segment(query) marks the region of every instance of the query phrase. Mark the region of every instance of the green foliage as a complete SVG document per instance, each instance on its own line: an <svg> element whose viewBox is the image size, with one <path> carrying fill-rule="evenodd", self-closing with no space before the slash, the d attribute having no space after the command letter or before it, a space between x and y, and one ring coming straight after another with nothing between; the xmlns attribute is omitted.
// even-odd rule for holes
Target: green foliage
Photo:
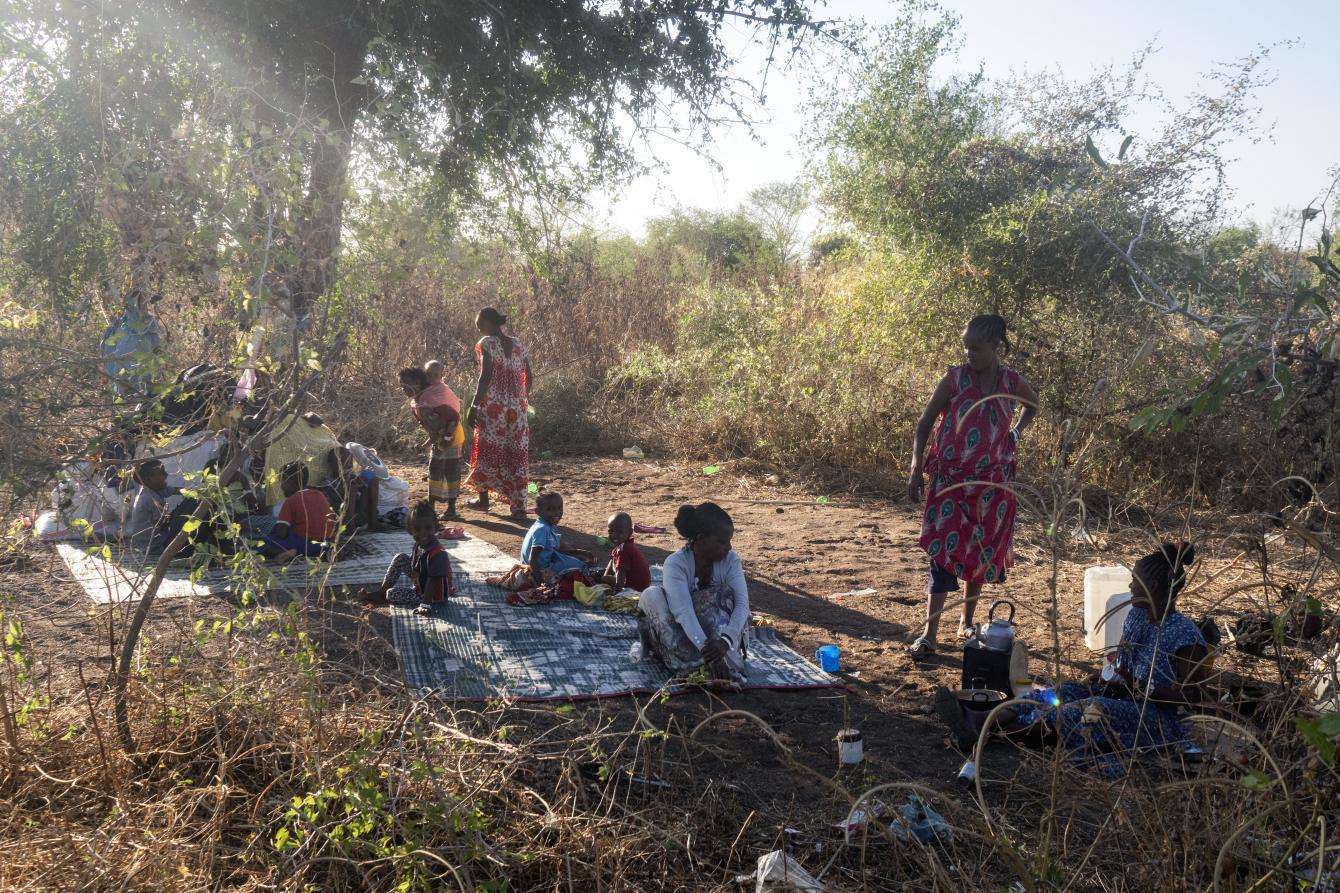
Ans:
<svg viewBox="0 0 1340 893"><path fill-rule="evenodd" d="M1312 719L1300 717L1295 718L1294 723L1299 732L1327 766L1333 768L1336 764L1336 751L1335 740L1340 737L1340 714L1328 713Z"/></svg>
<svg viewBox="0 0 1340 893"><path fill-rule="evenodd" d="M781 260L778 244L769 240L761 224L741 211L734 212L688 211L677 210L666 216L648 221L647 228L646 249L672 259L676 263L678 275L685 278L706 275L713 272L761 272L777 268Z"/></svg>

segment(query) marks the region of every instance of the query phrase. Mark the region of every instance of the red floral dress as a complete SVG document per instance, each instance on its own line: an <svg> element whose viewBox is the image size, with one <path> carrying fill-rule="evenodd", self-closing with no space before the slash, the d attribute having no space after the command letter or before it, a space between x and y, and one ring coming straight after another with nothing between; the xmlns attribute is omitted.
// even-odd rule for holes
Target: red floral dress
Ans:
<svg viewBox="0 0 1340 893"><path fill-rule="evenodd" d="M501 338L487 335L476 344L475 349L482 373L486 360L491 372L487 389L476 409L477 417L471 456L472 472L468 482L477 489L495 491L507 499L513 511L524 511L528 478L528 457L530 442L528 415L528 399L529 383L527 375L528 352L522 343L513 338L510 356L504 349Z"/></svg>
<svg viewBox="0 0 1340 893"><path fill-rule="evenodd" d="M994 484L1012 484L1015 472L1015 443L1011 428L1021 377L1014 371L1001 365L995 387L990 394L982 393L970 368L967 364L949 370L954 391L939 421L926 467L930 478L920 543L933 564L969 583L1000 583L1013 560L1012 543L1017 501L1012 490Z"/></svg>

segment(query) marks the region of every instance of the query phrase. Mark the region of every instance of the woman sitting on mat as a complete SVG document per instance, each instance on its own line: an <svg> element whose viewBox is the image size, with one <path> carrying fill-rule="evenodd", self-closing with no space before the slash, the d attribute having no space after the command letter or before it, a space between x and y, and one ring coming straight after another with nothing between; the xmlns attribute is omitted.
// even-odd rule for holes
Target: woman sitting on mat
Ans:
<svg viewBox="0 0 1340 893"><path fill-rule="evenodd" d="M664 561L663 585L649 586L639 597L639 632L645 649L676 675L685 675L705 666L713 678L735 684L744 683L747 674L745 641L750 617L749 597L740 557L730 546L734 530L731 517L716 503L705 502L697 506L681 506L674 525L687 544Z"/></svg>
<svg viewBox="0 0 1340 893"><path fill-rule="evenodd" d="M1206 640L1197 624L1176 609L1176 601L1186 583L1186 567L1195 561L1195 549L1188 544L1166 544L1137 561L1132 574L1132 607L1126 617L1112 673L1085 683L1063 683L1056 695L1037 693L1027 696L1048 707L1059 701L1059 710L1023 706L1003 711L1002 728L1008 732L1021 731L1040 723L1046 732L1054 732L1075 761L1094 765L1105 774L1119 777L1125 769L1112 751L1186 744L1187 732L1177 713L1180 706L1198 702L1209 662Z"/></svg>

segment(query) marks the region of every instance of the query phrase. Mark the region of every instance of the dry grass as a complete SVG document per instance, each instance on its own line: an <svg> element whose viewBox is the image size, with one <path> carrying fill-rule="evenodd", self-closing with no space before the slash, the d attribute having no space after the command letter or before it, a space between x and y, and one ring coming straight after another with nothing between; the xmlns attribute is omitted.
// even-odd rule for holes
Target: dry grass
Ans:
<svg viewBox="0 0 1340 893"><path fill-rule="evenodd" d="M837 890L1000 890L1017 882L1029 890L1280 889L1295 870L1333 858L1336 772L1296 731L1304 675L1294 648L1265 663L1288 698L1250 722L1256 743L1224 723L1205 725L1204 745L1224 747L1223 758L1188 764L1166 754L1127 759L1127 775L1113 782L1069 766L1059 755L996 744L982 753L977 798L810 766L761 717L731 713L725 701L713 718L690 729L659 696L639 701L635 710L578 710L496 702L466 708L404 690L381 638L343 594L316 585L291 605L241 606L219 615L172 617L141 644L129 690L136 755L119 748L106 680L74 677L58 649L33 654L20 630L13 630L3 666L17 746L4 745L0 791L11 808L0 816L0 884L6 889L199 889L726 890L762 853L782 845L779 826L798 828L795 856ZM1186 599L1203 608L1211 591L1278 609L1283 586L1333 603L1339 569L1291 530L1239 523L1239 533L1212 546L1224 559L1193 580ZM845 839L827 827L859 804L900 802L912 790L924 795L956 829L945 846L895 842L876 824ZM1060 534L1049 537L1057 563L1111 548L1132 549L1144 532L1088 520L1088 544ZM1053 512L1061 531L1078 519L1070 480L1039 496L1031 511ZM788 804L728 781L742 760L767 768L770 787L791 791ZM1048 659L1058 679L1073 674L1074 649L1056 632ZM123 608L88 618L117 645L126 621ZM1328 536L1323 507L1314 505L1299 518ZM1029 623L1055 631L1061 604Z"/></svg>

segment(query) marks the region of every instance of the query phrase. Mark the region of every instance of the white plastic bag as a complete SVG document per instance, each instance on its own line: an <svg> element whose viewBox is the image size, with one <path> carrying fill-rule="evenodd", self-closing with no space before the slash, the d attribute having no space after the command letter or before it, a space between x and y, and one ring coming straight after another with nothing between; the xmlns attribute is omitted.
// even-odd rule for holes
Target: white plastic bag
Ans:
<svg viewBox="0 0 1340 893"><path fill-rule="evenodd" d="M739 883L746 883L750 880L755 881L755 893L767 893L771 891L778 893L825 893L827 888L796 861L781 850L777 850L759 857L755 874L736 878Z"/></svg>
<svg viewBox="0 0 1340 893"><path fill-rule="evenodd" d="M409 490L407 482L398 477L393 476L379 482L378 489L378 506L377 510L379 515L386 515L397 509L409 509Z"/></svg>

